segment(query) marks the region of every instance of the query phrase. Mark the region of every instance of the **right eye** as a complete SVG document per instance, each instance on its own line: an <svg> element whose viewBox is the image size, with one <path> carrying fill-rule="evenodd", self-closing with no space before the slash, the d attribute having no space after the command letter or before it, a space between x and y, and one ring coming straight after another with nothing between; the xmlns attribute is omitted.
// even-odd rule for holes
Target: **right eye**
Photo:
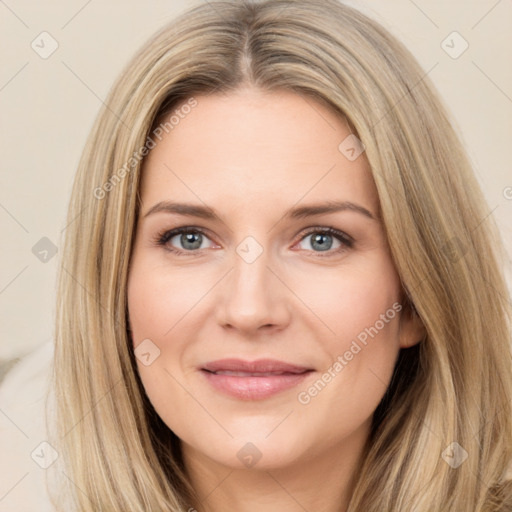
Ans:
<svg viewBox="0 0 512 512"><path fill-rule="evenodd" d="M168 250L177 254L192 255L200 250L208 248L207 242L209 239L202 230L192 227L182 227L169 230L159 234L156 240L157 244L164 247Z"/></svg>

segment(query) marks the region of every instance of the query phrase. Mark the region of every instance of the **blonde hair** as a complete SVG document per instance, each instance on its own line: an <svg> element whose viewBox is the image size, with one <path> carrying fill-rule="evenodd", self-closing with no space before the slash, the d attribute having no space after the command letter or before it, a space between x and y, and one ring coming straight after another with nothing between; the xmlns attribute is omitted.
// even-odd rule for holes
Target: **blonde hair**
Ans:
<svg viewBox="0 0 512 512"><path fill-rule="evenodd" d="M512 483L503 476L512 456L512 393L509 295L500 271L501 257L496 232L466 156L446 114L429 81L408 51L378 24L353 9L332 0L266 0L258 2L234 1L203 3L162 29L136 54L113 87L86 143L72 192L59 279L56 332L55 374L58 426L57 443L76 510L186 511L195 497L184 470L178 439L163 423L149 403L136 371L127 319L126 285L138 208L138 190L142 162L155 124L193 96L234 90L248 83L267 91L285 89L323 102L348 120L363 143L379 195L381 213L395 264L411 307L410 314L419 314L427 334L416 348L403 350L390 386L375 415L372 433L359 470L348 512L472 511L485 512L512 510ZM468 458L455 470L441 455L455 441L468 453Z"/></svg>

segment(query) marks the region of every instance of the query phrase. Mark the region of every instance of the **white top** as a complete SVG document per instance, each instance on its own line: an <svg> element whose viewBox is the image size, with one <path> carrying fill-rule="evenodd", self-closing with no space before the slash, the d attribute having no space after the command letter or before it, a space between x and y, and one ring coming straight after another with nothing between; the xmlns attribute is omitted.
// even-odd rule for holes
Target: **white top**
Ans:
<svg viewBox="0 0 512 512"><path fill-rule="evenodd" d="M53 354L53 341L42 344L38 349L24 357L8 372L0 386L0 476L0 512L53 512L46 488L45 476L56 453L47 444L40 444L46 440L45 412L46 398L49 387Z"/></svg>

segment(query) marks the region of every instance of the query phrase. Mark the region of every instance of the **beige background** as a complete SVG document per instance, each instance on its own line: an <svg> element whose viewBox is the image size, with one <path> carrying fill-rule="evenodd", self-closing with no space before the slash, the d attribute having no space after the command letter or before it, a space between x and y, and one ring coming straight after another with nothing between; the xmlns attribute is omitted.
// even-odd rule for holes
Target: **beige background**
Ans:
<svg viewBox="0 0 512 512"><path fill-rule="evenodd" d="M2 243L0 274L0 368L6 369L10 361L51 340L53 331L54 285L58 256L43 264L32 252L32 247L44 236L59 247L72 180L83 145L101 104L117 74L136 49L155 31L179 12L196 3L191 1L84 0L41 2L22 0L0 0L0 31L2 42L2 66L0 71L1 146L0 219ZM435 1L419 0L355 0L347 2L366 12L386 26L408 46L439 89L451 111L473 161L489 205L498 222L510 255L512 251L512 187L511 156L512 108L512 4L510 0ZM470 44L467 50L456 60L444 51L440 43L455 30ZM30 46L44 30L58 42L58 49L46 59L41 58ZM462 42L450 36L449 43L457 49Z"/></svg>

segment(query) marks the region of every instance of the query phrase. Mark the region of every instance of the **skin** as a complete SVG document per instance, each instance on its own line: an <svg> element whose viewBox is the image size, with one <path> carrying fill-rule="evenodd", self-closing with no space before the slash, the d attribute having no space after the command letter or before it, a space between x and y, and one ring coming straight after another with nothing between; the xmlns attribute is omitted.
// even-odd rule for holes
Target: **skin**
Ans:
<svg viewBox="0 0 512 512"><path fill-rule="evenodd" d="M196 96L197 106L155 146L145 161L140 192L142 202L128 281L128 304L134 347L149 338L161 353L150 365L137 364L146 393L161 418L181 440L186 469L202 501L190 505L200 511L264 511L271 502L273 510L338 512L346 510L353 484L353 476L368 436L372 415L387 388L400 347L413 346L421 337L421 326L403 310L387 323L308 404L299 403L298 393L307 389L350 348L352 341L402 298L401 288L378 213L378 195L364 154L350 162L337 148L350 133L345 120L321 104L291 92L263 92L251 87L224 95ZM262 400L241 400L221 394L208 383L199 369L205 362L232 357L248 360L271 358L315 369L300 385ZM297 219L284 217L287 209L329 201L349 201L368 210L374 219L352 209ZM147 212L164 200L213 207L218 218L210 219L161 211ZM175 236L163 246L157 243L159 233L186 225L207 231L198 250ZM352 248L327 235L331 248L323 252L306 229L332 227L354 238ZM264 252L249 264L235 250L247 236L252 236ZM236 455L250 441L263 456L253 467L247 467ZM189 253L181 255L170 251L173 247Z"/></svg>

